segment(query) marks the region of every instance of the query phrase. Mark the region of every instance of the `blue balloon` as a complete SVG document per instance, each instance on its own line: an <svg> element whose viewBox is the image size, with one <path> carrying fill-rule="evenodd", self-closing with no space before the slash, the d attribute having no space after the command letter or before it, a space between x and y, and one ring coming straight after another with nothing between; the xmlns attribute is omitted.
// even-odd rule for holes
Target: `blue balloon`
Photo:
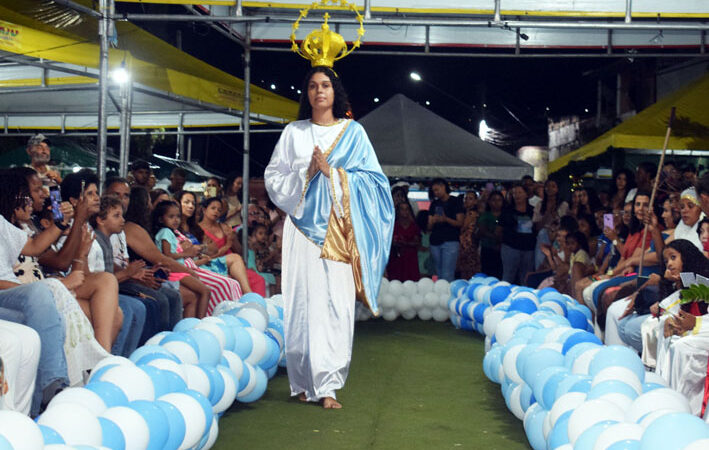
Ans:
<svg viewBox="0 0 709 450"><path fill-rule="evenodd" d="M92 371L91 378L90 376L91 381L95 381L93 380L99 381L103 375L104 374L110 369L119 365L117 364L108 364L104 366L98 369L99 370Z"/></svg>
<svg viewBox="0 0 709 450"><path fill-rule="evenodd" d="M479 283L475 282L471 282L465 287L464 294L465 297L472 301L476 301L475 295L475 291L483 285ZM454 290L454 286L452 283L451 288L451 295L457 295Z"/></svg>
<svg viewBox="0 0 709 450"><path fill-rule="evenodd" d="M638 394L631 386L624 382L619 380L605 380L592 387L588 393L587 400L599 398L607 394L618 393L626 396L633 400L638 397Z"/></svg>
<svg viewBox="0 0 709 450"><path fill-rule="evenodd" d="M253 366L245 361L243 361L243 369L241 377L239 379L239 385L237 391L238 393L245 388L250 382L251 374L254 370Z"/></svg>
<svg viewBox="0 0 709 450"><path fill-rule="evenodd" d="M660 417L651 422L646 428L641 440L641 448L649 450L661 450L673 448L678 449L684 448L694 441L709 438L709 427L703 420L698 417L688 413L671 413Z"/></svg>
<svg viewBox="0 0 709 450"><path fill-rule="evenodd" d="M550 410L554 400L553 395L550 394L551 402L547 402L545 396L545 387L548 381L553 377L563 377L558 379L559 381L569 373L567 369L561 366L550 366L542 370L534 377L533 382L530 386L532 387L534 395L543 408ZM554 384L558 385L558 381Z"/></svg>
<svg viewBox="0 0 709 450"><path fill-rule="evenodd" d="M200 323L199 319L193 317L191 318L185 318L181 320L174 326L173 331L178 332L183 332L192 329Z"/></svg>
<svg viewBox="0 0 709 450"><path fill-rule="evenodd" d="M513 299L510 304L508 311L518 311L530 314L538 310L536 303L532 300L528 298L521 298Z"/></svg>
<svg viewBox="0 0 709 450"><path fill-rule="evenodd" d="M171 359L179 363L178 359L168 351L162 347L158 345L145 345L138 348L131 354L129 359L133 362L137 364L137 361L141 359L144 356L154 354L158 354L165 355L166 359Z"/></svg>
<svg viewBox="0 0 709 450"><path fill-rule="evenodd" d="M267 344L267 351L266 355L258 364L262 369L267 370L272 367L277 365L280 354L280 349L275 339L270 339L270 338L266 340Z"/></svg>
<svg viewBox="0 0 709 450"><path fill-rule="evenodd" d="M524 429L530 445L535 450L546 450L546 442L544 438L543 428L543 424L548 412L537 403L532 405L525 416Z"/></svg>
<svg viewBox="0 0 709 450"><path fill-rule="evenodd" d="M180 360L170 352L164 353L152 353L146 354L140 357L135 363L137 365L145 365L154 360L163 359L170 360L179 364L181 364Z"/></svg>
<svg viewBox="0 0 709 450"><path fill-rule="evenodd" d="M267 370L266 372L268 377L268 379L272 379L274 377L278 370L279 366L277 365L275 365Z"/></svg>
<svg viewBox="0 0 709 450"><path fill-rule="evenodd" d="M633 440L627 439L629 440L623 440L612 444L605 450L641 450L641 444L639 440Z"/></svg>
<svg viewBox="0 0 709 450"><path fill-rule="evenodd" d="M213 415L212 406L207 398L198 392L190 389L188 389L184 392L189 395L198 401L204 412L206 417L205 429L208 430L210 428Z"/></svg>
<svg viewBox="0 0 709 450"><path fill-rule="evenodd" d="M170 385L168 377L166 374L168 371L162 370L152 366L146 365L139 365L138 367L149 375L153 383L155 392L155 398L158 398L168 393L172 392L170 389Z"/></svg>
<svg viewBox="0 0 709 450"><path fill-rule="evenodd" d="M259 367L255 367L256 384L253 390L248 394L244 396L239 396L237 393L237 398L240 402L245 403L250 403L255 401L261 398L267 389L267 385L268 379L266 373Z"/></svg>
<svg viewBox="0 0 709 450"><path fill-rule="evenodd" d="M229 326L224 323L212 322L215 324L221 329L224 334L225 339L224 350L232 350L234 346L235 342L235 335L233 329ZM270 327L270 322L269 325Z"/></svg>
<svg viewBox="0 0 709 450"><path fill-rule="evenodd" d="M213 334L203 329L192 329L187 332L196 342L199 348L199 363L214 366L218 364L221 357L221 351L219 342Z"/></svg>
<svg viewBox="0 0 709 450"><path fill-rule="evenodd" d="M186 381L175 372L168 370L163 370L163 375L166 379L168 384L168 392L172 393L175 392L184 392L187 388Z"/></svg>
<svg viewBox="0 0 709 450"><path fill-rule="evenodd" d="M566 355L569 350L575 346L582 343L587 342L593 343L599 345L603 345L602 341L598 338L595 334L584 331L579 330L568 337L564 343L562 349L562 354Z"/></svg>
<svg viewBox="0 0 709 450"><path fill-rule="evenodd" d="M580 330L585 330L587 325L587 319L585 315L580 311L576 309L571 308L568 309L566 317L573 328L582 329Z"/></svg>
<svg viewBox="0 0 709 450"><path fill-rule="evenodd" d="M210 390L208 399L212 405L216 405L216 404L221 398L224 392L225 385L223 379L215 367L203 364L197 365L205 372L209 380Z"/></svg>
<svg viewBox="0 0 709 450"><path fill-rule="evenodd" d="M471 331L474 329L473 326L473 322L469 320L462 318L461 317L460 324L460 328L467 331Z"/></svg>
<svg viewBox="0 0 709 450"><path fill-rule="evenodd" d="M239 303L257 303L267 309L267 303L262 296L256 293L252 292L243 295L239 300Z"/></svg>
<svg viewBox="0 0 709 450"><path fill-rule="evenodd" d="M573 410L564 413L558 418L548 436L548 448L554 449L566 444L570 443L568 432L568 423Z"/></svg>
<svg viewBox="0 0 709 450"><path fill-rule="evenodd" d="M538 298L542 299L547 292L558 292L555 288L551 287L546 287L541 289L537 292L537 294Z"/></svg>
<svg viewBox="0 0 709 450"><path fill-rule="evenodd" d="M534 381L537 375L546 368L556 366L563 367L563 355L555 350L547 348L540 349L537 349L527 357L524 366L520 375L525 382L531 386L536 393Z"/></svg>
<svg viewBox="0 0 709 450"><path fill-rule="evenodd" d="M636 374L641 382L644 382L645 372L644 366L640 358L634 350L624 346L618 345L609 345L602 348L594 357L589 367L589 374L593 376L605 368L609 367L618 366L628 368Z"/></svg>
<svg viewBox="0 0 709 450"><path fill-rule="evenodd" d="M612 425L619 422L612 420L605 420L597 423L588 428L579 436L574 444L574 450L593 450L596 442L601 433Z"/></svg>
<svg viewBox="0 0 709 450"><path fill-rule="evenodd" d="M490 295L490 301L493 306L505 300L509 296L511 292L511 288L508 286L496 286L491 290Z"/></svg>
<svg viewBox="0 0 709 450"><path fill-rule="evenodd" d="M533 392L530 386L523 382L520 397L520 403L524 412L526 412L529 407L536 402Z"/></svg>
<svg viewBox="0 0 709 450"><path fill-rule="evenodd" d="M586 375L574 374L572 373L560 381L555 392L555 396L557 400L563 395L569 392L576 392L571 390L576 384L582 381L587 380L589 384L589 390L590 386L591 378Z"/></svg>
<svg viewBox="0 0 709 450"><path fill-rule="evenodd" d="M230 314L224 313L226 314L219 315L218 317L223 321L231 328L243 327L243 326L236 317ZM238 312L238 309L233 309Z"/></svg>
<svg viewBox="0 0 709 450"><path fill-rule="evenodd" d="M149 440L147 450L159 450L163 449L168 440L168 436L170 431L168 418L160 407L156 406L152 401L138 400L130 403L129 407L138 412L143 418L147 424L149 429Z"/></svg>
<svg viewBox="0 0 709 450"><path fill-rule="evenodd" d="M89 384L85 385L85 388L95 392L104 402L108 408L119 406L128 406L128 400L124 392L117 386L111 382L99 381L91 381Z"/></svg>
<svg viewBox="0 0 709 450"><path fill-rule="evenodd" d="M538 400L545 409L551 410L552 407L556 400L556 392L560 383L570 374L567 368L563 368L562 370L552 374L546 381L542 389L542 397Z"/></svg>
<svg viewBox="0 0 709 450"><path fill-rule="evenodd" d="M102 417L98 417L98 419L102 429L102 446L115 450L124 450L126 445L125 441L125 437L119 426L109 419Z"/></svg>
<svg viewBox="0 0 709 450"><path fill-rule="evenodd" d="M491 348L485 355L483 361L483 371L487 378L496 383L500 383L498 375L499 368L501 364L501 356L503 347L498 345L498 346Z"/></svg>
<svg viewBox="0 0 709 450"><path fill-rule="evenodd" d="M484 315L485 311L489 306L483 303L477 303L473 311L473 317L476 322L480 324L484 323Z"/></svg>
<svg viewBox="0 0 709 450"><path fill-rule="evenodd" d="M9 441L4 437L5 436L0 435L0 450L13 450L13 448Z"/></svg>
<svg viewBox="0 0 709 450"><path fill-rule="evenodd" d="M586 393L590 392L592 380L589 377L579 380L571 386L568 392L577 392Z"/></svg>
<svg viewBox="0 0 709 450"><path fill-rule="evenodd" d="M252 338L248 332L244 327L234 328L235 338L234 353L236 353L242 360L247 358L251 352L253 344Z"/></svg>
<svg viewBox="0 0 709 450"><path fill-rule="evenodd" d="M45 445L56 444L65 444L65 440L52 428L45 425L39 424L39 428L42 433L44 442ZM8 448L12 449L12 446L8 447Z"/></svg>
<svg viewBox="0 0 709 450"><path fill-rule="evenodd" d="M168 437L164 449L174 449L178 448L184 439L186 426L184 418L178 409L173 405L164 401L157 400L153 403L162 410L167 419L169 430Z"/></svg>
<svg viewBox="0 0 709 450"><path fill-rule="evenodd" d="M454 280L450 285L449 287L449 291L452 296L457 297L463 289L467 289L469 283L465 280L459 279L458 280Z"/></svg>
<svg viewBox="0 0 709 450"><path fill-rule="evenodd" d="M528 357L538 348L540 344L534 343L530 343L523 348L518 354L515 365L517 372L520 376L523 372L524 365L525 365Z"/></svg>
<svg viewBox="0 0 709 450"><path fill-rule="evenodd" d="M530 343L542 344L546 342L546 337L552 330L552 328L540 328L536 330L535 330L530 339Z"/></svg>

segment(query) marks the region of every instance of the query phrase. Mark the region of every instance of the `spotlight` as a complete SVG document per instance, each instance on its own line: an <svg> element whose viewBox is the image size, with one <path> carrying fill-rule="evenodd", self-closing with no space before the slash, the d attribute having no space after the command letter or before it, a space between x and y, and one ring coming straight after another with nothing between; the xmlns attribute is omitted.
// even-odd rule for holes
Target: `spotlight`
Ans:
<svg viewBox="0 0 709 450"><path fill-rule="evenodd" d="M412 79L415 81L421 81L422 79L423 78L419 74L415 72L411 72L410 75L411 79Z"/></svg>

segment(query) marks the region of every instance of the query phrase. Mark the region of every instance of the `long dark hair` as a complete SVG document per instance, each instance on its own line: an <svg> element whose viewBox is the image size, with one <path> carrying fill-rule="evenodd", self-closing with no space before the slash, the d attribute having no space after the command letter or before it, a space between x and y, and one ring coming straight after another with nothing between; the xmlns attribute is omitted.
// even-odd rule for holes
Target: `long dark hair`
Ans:
<svg viewBox="0 0 709 450"><path fill-rule="evenodd" d="M626 168L622 168L615 172L613 176L613 182L610 187L609 194L611 198L616 195L618 191L616 183L616 180L620 174L624 174L626 177L626 183L625 192L626 194L635 187L635 182L634 175L632 171Z"/></svg>
<svg viewBox="0 0 709 450"><path fill-rule="evenodd" d="M126 222L132 222L144 228L149 234L151 230L150 215L150 197L147 189L141 186L133 186L131 189L129 205L125 215Z"/></svg>
<svg viewBox="0 0 709 450"><path fill-rule="evenodd" d="M634 234L642 230L643 226L644 226L642 222L637 219L636 215L635 206L635 202L638 196L646 196L649 200L651 196L650 192L644 191L640 191L639 189L633 199L632 204L633 204L632 209L631 220L629 228L629 234ZM652 204L648 206L652 209Z"/></svg>
<svg viewBox="0 0 709 450"><path fill-rule="evenodd" d="M243 181L242 173L236 172L232 172L228 174L225 182L223 191L225 196L236 195L240 199L242 195L242 190L237 191L236 193L232 193L231 190L235 180L241 176Z"/></svg>
<svg viewBox="0 0 709 450"><path fill-rule="evenodd" d="M305 77L302 85L299 110L298 115L298 120L303 120L312 118L312 107L310 104L308 96L308 86L311 79L314 74L319 72L325 74L331 81L334 93L334 100L332 110L334 117L339 119L351 116L351 106L343 85L340 79L334 71L327 67L321 66L316 66L311 69Z"/></svg>
<svg viewBox="0 0 709 450"><path fill-rule="evenodd" d="M182 214L182 220L187 226L189 233L193 235L199 242L203 242L204 232L197 222L197 218L199 211L200 206L198 202L197 196L194 192L182 190L175 197L176 200L181 210L181 201L184 196L189 195L193 197L194 201L195 208L194 212L191 217L185 218L185 214Z"/></svg>
<svg viewBox="0 0 709 450"><path fill-rule="evenodd" d="M688 240L684 239L676 239L667 244L667 248L671 248L680 253L682 260L683 271L686 272L690 271L698 275L709 277L709 261L699 249L692 243ZM665 298L677 289L671 281L667 280L663 277L660 283L660 292L661 298ZM661 263L661 268L663 275L666 269L666 263L663 256Z"/></svg>
<svg viewBox="0 0 709 450"><path fill-rule="evenodd" d="M501 192L497 191L491 191L489 195L486 204L486 210L487 212L491 212L490 202L493 196L498 196L503 199L502 204L502 208L500 209L504 209L506 205L506 202L504 197Z"/></svg>
<svg viewBox="0 0 709 450"><path fill-rule="evenodd" d="M170 208L174 207L180 210L180 207L178 203L172 200L165 200L159 202L155 207L151 215L151 229L153 236L157 234L161 229L166 227L162 220L162 218L167 212Z"/></svg>
<svg viewBox="0 0 709 450"><path fill-rule="evenodd" d="M0 213L7 221L12 223L14 213L16 208L22 208L25 204L26 198L31 197L28 183L26 178L21 174L11 169L4 169L0 171L0 179L3 181L0 184Z"/></svg>

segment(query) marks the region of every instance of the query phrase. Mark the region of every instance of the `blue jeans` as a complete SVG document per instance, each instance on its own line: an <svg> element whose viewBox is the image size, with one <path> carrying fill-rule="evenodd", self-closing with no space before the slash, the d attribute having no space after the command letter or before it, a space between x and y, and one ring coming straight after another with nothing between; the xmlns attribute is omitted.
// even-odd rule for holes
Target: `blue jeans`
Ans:
<svg viewBox="0 0 709 450"><path fill-rule="evenodd" d="M136 298L124 295L119 295L119 306L123 312L123 324L110 352L115 355L127 357L137 348L141 337L146 318L146 308L140 300Z"/></svg>
<svg viewBox="0 0 709 450"><path fill-rule="evenodd" d="M24 319L22 323L33 329L39 334L41 342L41 351L35 389L33 396L31 412L33 416L37 414L43 397L43 390L52 384L58 384L68 385L67 366L64 350L65 331L63 322L55 306L55 301L51 292L43 283L38 282L0 291L0 307L12 311L17 319L21 313Z"/></svg>
<svg viewBox="0 0 709 450"><path fill-rule="evenodd" d="M527 273L534 271L534 250L521 250L515 249L503 243L501 249L501 256L503 268L503 280L512 284L523 285Z"/></svg>
<svg viewBox="0 0 709 450"><path fill-rule="evenodd" d="M169 306L168 330L172 330L177 323L183 318L183 307L182 298L179 289L179 282L173 282L167 281L162 283L161 288L157 291L167 298Z"/></svg>
<svg viewBox="0 0 709 450"><path fill-rule="evenodd" d="M444 279L448 281L454 281L455 277L455 270L459 252L460 245L458 241L447 241L439 245L431 245L430 250L433 260L436 274L440 279Z"/></svg>
<svg viewBox="0 0 709 450"><path fill-rule="evenodd" d="M618 322L618 333L622 341L634 348L640 353L642 352L642 345L641 324L651 315L649 314L638 315L635 311L630 315L625 317Z"/></svg>

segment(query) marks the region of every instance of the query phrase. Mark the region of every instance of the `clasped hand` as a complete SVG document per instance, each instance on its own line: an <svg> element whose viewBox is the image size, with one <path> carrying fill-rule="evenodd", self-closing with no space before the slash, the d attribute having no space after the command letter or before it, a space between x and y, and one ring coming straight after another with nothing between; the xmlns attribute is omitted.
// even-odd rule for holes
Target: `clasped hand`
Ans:
<svg viewBox="0 0 709 450"><path fill-rule="evenodd" d="M330 167L327 161L325 156L322 152L319 146L315 146L310 164L308 170L308 176L312 179L318 171L322 172L324 176L329 177Z"/></svg>

